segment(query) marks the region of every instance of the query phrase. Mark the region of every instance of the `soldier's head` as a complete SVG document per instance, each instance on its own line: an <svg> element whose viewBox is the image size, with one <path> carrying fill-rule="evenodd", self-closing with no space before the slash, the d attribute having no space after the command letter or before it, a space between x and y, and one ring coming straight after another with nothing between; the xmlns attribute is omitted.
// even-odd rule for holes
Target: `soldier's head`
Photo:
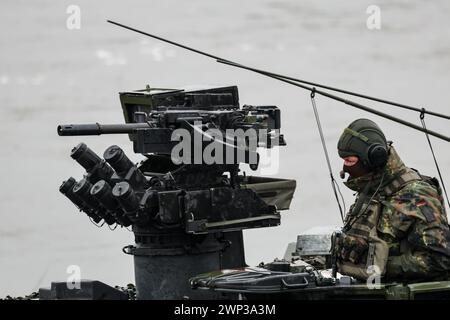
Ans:
<svg viewBox="0 0 450 320"><path fill-rule="evenodd" d="M367 119L358 119L354 121L345 129L340 138L337 145L339 155L344 161L343 171L349 173L351 178L356 178L378 170L382 168L386 165L388 157L388 148L386 138L382 131L376 123Z"/></svg>

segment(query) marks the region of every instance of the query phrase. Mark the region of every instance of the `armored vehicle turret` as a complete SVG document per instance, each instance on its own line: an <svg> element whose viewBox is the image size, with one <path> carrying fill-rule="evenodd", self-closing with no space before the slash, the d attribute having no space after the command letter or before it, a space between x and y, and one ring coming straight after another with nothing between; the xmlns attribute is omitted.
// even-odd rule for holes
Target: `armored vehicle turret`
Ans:
<svg viewBox="0 0 450 320"><path fill-rule="evenodd" d="M135 236L135 244L124 247L123 251L134 257L137 299L194 298L216 298L222 295L191 289L188 279L200 273L228 268L246 267L242 234L243 229L277 226L280 222L280 210L288 209L296 186L295 180L240 175L240 164L247 163L253 171L259 167L258 147L270 148L286 144L280 130L280 110L274 106L240 106L237 87L227 87L193 91L166 89L152 89L148 87L143 90L119 93L126 124L109 125L95 124L74 124L57 126L59 136L73 136L111 134L128 134L135 152L143 155L145 159L139 164L133 163L119 146L113 145L105 150L101 158L83 142L73 148L70 155L86 170L82 179L67 178L59 190L96 224L103 223L111 226L130 227Z"/></svg>

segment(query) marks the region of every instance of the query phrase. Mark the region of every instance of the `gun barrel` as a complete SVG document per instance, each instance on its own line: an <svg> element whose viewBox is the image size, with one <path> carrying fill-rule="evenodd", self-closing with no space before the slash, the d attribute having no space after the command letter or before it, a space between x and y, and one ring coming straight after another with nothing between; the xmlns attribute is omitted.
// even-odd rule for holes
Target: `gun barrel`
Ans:
<svg viewBox="0 0 450 320"><path fill-rule="evenodd" d="M96 123L92 124L70 124L58 125L57 130L59 136L77 136L90 135L113 134L126 134L133 133L134 130L137 129L149 128L149 124L145 123L137 123L115 124L103 124Z"/></svg>

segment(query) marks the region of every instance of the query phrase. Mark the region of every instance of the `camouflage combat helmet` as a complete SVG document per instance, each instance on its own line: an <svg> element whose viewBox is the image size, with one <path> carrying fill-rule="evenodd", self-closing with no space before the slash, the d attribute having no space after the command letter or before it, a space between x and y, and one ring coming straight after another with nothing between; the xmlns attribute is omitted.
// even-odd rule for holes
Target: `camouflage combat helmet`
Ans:
<svg viewBox="0 0 450 320"><path fill-rule="evenodd" d="M340 157L343 158L350 156L357 156L362 162L363 166L369 169L374 169L384 167L387 161L388 153L387 141L382 131L376 123L368 119L357 119L350 124L347 128L345 128L338 142L338 152Z"/></svg>

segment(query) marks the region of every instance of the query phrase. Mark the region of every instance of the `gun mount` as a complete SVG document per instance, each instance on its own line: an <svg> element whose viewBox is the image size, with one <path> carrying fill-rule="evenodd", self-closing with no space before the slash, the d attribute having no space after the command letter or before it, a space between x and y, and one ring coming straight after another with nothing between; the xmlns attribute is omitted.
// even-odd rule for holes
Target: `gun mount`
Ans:
<svg viewBox="0 0 450 320"><path fill-rule="evenodd" d="M60 191L94 222L133 228L136 244L125 247L123 251L134 256L137 293L139 299L158 298L179 298L186 296L193 298L211 298L210 294L190 290L188 279L196 274L226 268L245 267L245 261L242 234L242 229L275 226L280 223L280 210L288 209L296 186L295 180L245 176L239 174L240 163L248 163L252 169L257 169L259 162L258 147L269 148L286 143L280 132L280 110L274 106L239 106L237 87L228 87L188 92L182 90L147 90L121 93L120 97L126 123L109 125L94 124L58 125L58 134L62 136L72 135L127 134L133 143L135 152L143 154L146 159L136 166L119 146L113 145L106 149L102 159L83 142L72 149L71 157L87 171L79 182L72 177L62 183ZM167 284L160 289L163 280Z"/></svg>

